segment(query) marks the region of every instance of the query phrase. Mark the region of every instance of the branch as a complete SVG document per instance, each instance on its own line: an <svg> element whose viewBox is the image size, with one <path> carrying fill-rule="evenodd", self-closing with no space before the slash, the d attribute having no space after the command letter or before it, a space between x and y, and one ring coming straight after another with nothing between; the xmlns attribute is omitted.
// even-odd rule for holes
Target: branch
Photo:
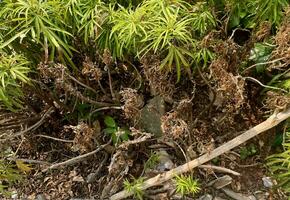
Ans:
<svg viewBox="0 0 290 200"><path fill-rule="evenodd" d="M46 172L48 170L55 169L66 165L70 165L80 161L90 156L95 154L103 149L108 145L109 145L111 141L110 141L106 144L102 145L98 148L95 150L85 154L78 156L62 162L54 164L43 170L42 172Z"/></svg>
<svg viewBox="0 0 290 200"><path fill-rule="evenodd" d="M158 175L145 181L140 188L142 190L146 190L146 189L154 186L159 185L171 179L177 175L188 172L194 168L199 166L209 161L214 158L223 154L245 142L261 133L266 131L276 126L283 121L290 117L290 107L287 111L281 112L277 114L275 113L272 115L265 121L259 124L233 139L208 153L203 155L198 158L184 164L167 172ZM110 200L118 200L123 199L132 195L133 195L133 192L129 192L124 190L110 197Z"/></svg>
<svg viewBox="0 0 290 200"><path fill-rule="evenodd" d="M211 165L200 165L199 168L208 169L210 169L222 172L231 174L236 176L240 176L241 174L237 172L230 169L225 168L223 167Z"/></svg>
<svg viewBox="0 0 290 200"><path fill-rule="evenodd" d="M24 130L14 134L10 136L6 139L4 139L4 141L7 140L12 139L16 137L21 136L26 133L32 130L37 128L43 124L45 119L53 112L53 107L50 107L44 114L40 120L36 123L30 127Z"/></svg>

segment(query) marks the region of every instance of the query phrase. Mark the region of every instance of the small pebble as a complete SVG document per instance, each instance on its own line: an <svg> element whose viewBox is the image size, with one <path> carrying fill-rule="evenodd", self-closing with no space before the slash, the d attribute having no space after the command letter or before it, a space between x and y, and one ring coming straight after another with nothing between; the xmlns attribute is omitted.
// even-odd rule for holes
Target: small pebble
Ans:
<svg viewBox="0 0 290 200"><path fill-rule="evenodd" d="M272 188L274 184L273 183L270 177L264 177L262 178L263 184L266 188Z"/></svg>
<svg viewBox="0 0 290 200"><path fill-rule="evenodd" d="M197 200L213 200L213 196L209 194L206 194L202 196Z"/></svg>

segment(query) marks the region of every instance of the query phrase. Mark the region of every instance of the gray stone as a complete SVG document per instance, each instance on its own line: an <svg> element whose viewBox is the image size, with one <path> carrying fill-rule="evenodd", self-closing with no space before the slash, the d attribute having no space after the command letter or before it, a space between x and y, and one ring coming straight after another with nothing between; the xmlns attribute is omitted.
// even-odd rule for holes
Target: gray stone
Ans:
<svg viewBox="0 0 290 200"><path fill-rule="evenodd" d="M214 197L214 199L212 200L226 200L226 199L219 197Z"/></svg>
<svg viewBox="0 0 290 200"><path fill-rule="evenodd" d="M270 177L264 177L262 178L263 184L266 188L272 188L274 184L273 183Z"/></svg>
<svg viewBox="0 0 290 200"><path fill-rule="evenodd" d="M161 117L164 115L165 111L165 103L163 98L159 96L157 96L149 100L149 101L144 107L141 111L141 116L139 122L139 126L147 132L154 134L156 137L160 137L162 135L161 122Z"/></svg>
<svg viewBox="0 0 290 200"><path fill-rule="evenodd" d="M257 200L267 200L269 196L269 193L261 191L256 191L255 193L254 191L254 196L255 196Z"/></svg>
<svg viewBox="0 0 290 200"><path fill-rule="evenodd" d="M39 194L36 196L36 200L46 200L46 198L43 194Z"/></svg>
<svg viewBox="0 0 290 200"><path fill-rule="evenodd" d="M206 194L202 196L197 200L213 200L213 196L209 194Z"/></svg>
<svg viewBox="0 0 290 200"><path fill-rule="evenodd" d="M221 189L225 192L225 194L232 198L236 200L251 200L249 197L244 195L240 193L237 193L229 189L225 188Z"/></svg>
<svg viewBox="0 0 290 200"><path fill-rule="evenodd" d="M229 175L225 175L223 176L218 178L210 182L208 185L211 186L215 187L216 189L220 189L230 184L231 184L232 180L232 179Z"/></svg>
<svg viewBox="0 0 290 200"><path fill-rule="evenodd" d="M160 150L157 154L158 154L158 163L156 167L157 170L163 172L167 170L170 170L174 168L174 164L170 158L169 154L165 151L164 150Z"/></svg>

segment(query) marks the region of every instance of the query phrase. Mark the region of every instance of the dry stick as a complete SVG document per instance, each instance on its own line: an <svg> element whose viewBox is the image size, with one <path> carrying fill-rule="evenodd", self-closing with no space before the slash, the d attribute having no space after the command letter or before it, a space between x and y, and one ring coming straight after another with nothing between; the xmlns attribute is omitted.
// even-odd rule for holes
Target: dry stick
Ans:
<svg viewBox="0 0 290 200"><path fill-rule="evenodd" d="M244 73L245 71L249 71L248 70L260 65L270 64L273 63L277 62L286 58L287 57L282 57L271 61L259 63L257 63L245 69L242 73Z"/></svg>
<svg viewBox="0 0 290 200"><path fill-rule="evenodd" d="M96 94L98 94L96 90L95 90L89 86L81 82L72 76L68 74L68 77L80 85L88 89L89 90L90 90Z"/></svg>
<svg viewBox="0 0 290 200"><path fill-rule="evenodd" d="M177 175L188 172L194 168L199 166L209 161L214 158L223 154L245 142L261 133L266 131L274 127L283 121L290 117L290 107L287 111L281 112L277 114L275 113L272 115L265 121L247 131L226 143L210 152L201 156L200 157L171 170L167 172L158 175L145 181L140 188L142 190L161 184L171 179ZM123 199L132 195L133 195L133 192L129 192L124 190L110 197L110 200L118 200Z"/></svg>
<svg viewBox="0 0 290 200"><path fill-rule="evenodd" d="M47 116L49 116L53 110L53 107L50 107L44 114L40 120L36 123L30 127L24 130L12 135L13 136L11 136L6 139L11 139L16 137L21 136L26 133L29 132L29 131L39 127L43 123ZM6 140L5 138L4 141Z"/></svg>
<svg viewBox="0 0 290 200"><path fill-rule="evenodd" d="M73 140L69 140L58 138L53 137L46 135L40 134L36 134L38 135L34 135L34 137L41 137L54 140L57 141L69 143L73 143L75 141Z"/></svg>
<svg viewBox="0 0 290 200"><path fill-rule="evenodd" d="M108 145L109 145L111 141L109 143L102 145L98 148L95 150L85 154L72 158L63 162L57 163L50 166L42 171L42 172L46 172L48 170L59 168L59 167L73 164L90 156L95 154L103 149Z"/></svg>
<svg viewBox="0 0 290 200"><path fill-rule="evenodd" d="M236 176L240 176L241 174L237 172L223 167L211 165L202 165L198 166L199 168L210 169L222 172L231 174Z"/></svg>

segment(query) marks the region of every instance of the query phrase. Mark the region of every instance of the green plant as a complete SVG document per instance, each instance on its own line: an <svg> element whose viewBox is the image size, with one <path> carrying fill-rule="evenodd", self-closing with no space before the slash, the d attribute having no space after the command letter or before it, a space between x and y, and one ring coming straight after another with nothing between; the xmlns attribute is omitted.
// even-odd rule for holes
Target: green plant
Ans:
<svg viewBox="0 0 290 200"><path fill-rule="evenodd" d="M144 169L151 169L155 167L158 163L160 159L159 154L156 152L151 152L150 156L147 161L146 161L144 165Z"/></svg>
<svg viewBox="0 0 290 200"><path fill-rule="evenodd" d="M198 181L194 179L190 176L181 175L179 176L175 176L174 180L175 182L176 188L176 192L182 195L183 196L190 194L194 195L200 191L200 187Z"/></svg>
<svg viewBox="0 0 290 200"><path fill-rule="evenodd" d="M141 176L141 178L135 179L132 180L134 181L130 183L128 179L127 178L124 182L124 187L126 191L131 192L134 194L134 197L140 200L144 199L143 198L143 192L141 188L144 182L144 180Z"/></svg>
<svg viewBox="0 0 290 200"><path fill-rule="evenodd" d="M191 20L193 29L200 35L202 36L203 35L209 30L217 26L217 22L215 17L210 10L206 3L207 2L200 2L195 4L193 10L195 11L193 12L192 13L190 18Z"/></svg>
<svg viewBox="0 0 290 200"><path fill-rule="evenodd" d="M10 186L16 182L21 180L22 179L22 175L20 174L19 170L15 169L15 166L4 161L5 160L0 160L0 194L8 195L9 193L7 190L9 186ZM5 185L4 183L5 181Z"/></svg>
<svg viewBox="0 0 290 200"><path fill-rule="evenodd" d="M0 102L4 104L9 110L14 111L17 109L22 108L22 102L21 100L23 96L23 93L21 88L23 83L29 83L30 79L27 76L30 71L29 65L30 65L29 61L24 57L21 55L16 54L8 55L4 52L0 53Z"/></svg>
<svg viewBox="0 0 290 200"><path fill-rule="evenodd" d="M118 49L118 54L121 58L124 54L124 49L128 53L136 54L137 50L140 45L141 40L147 37L147 31L151 29L152 25L147 15L148 10L143 6L139 6L135 9L131 8L127 8L121 7L117 11L113 11L112 18L111 22L113 25L110 35L110 38L117 37L121 46Z"/></svg>
<svg viewBox="0 0 290 200"><path fill-rule="evenodd" d="M175 4L165 4L156 3L157 5L153 4L149 4L148 8L154 11L156 8L156 11L151 13L154 16L153 21L154 26L148 32L147 37L142 41L146 44L142 50L140 50L139 54L145 54L150 51L156 53L160 52L165 57L162 61L160 68L162 69L166 66L167 69L172 70L172 67L175 66L177 74L177 81L179 81L181 74L181 66L189 67L189 61L187 57L189 57L192 55L190 51L188 51L188 47L193 46L194 42L193 38L191 36L191 19L187 16L182 16L181 13L185 12L185 5L180 1L181 6L179 7L175 6Z"/></svg>
<svg viewBox="0 0 290 200"><path fill-rule="evenodd" d="M106 15L105 13L106 11L106 7L105 7L103 2L99 0L88 0L90 1L79 0L81 1L75 5L79 8L75 10L77 11L75 14L80 16L80 20L76 21L79 35L84 39L86 45L87 43L88 45L89 40L96 40L100 33L101 27L102 24Z"/></svg>
<svg viewBox="0 0 290 200"><path fill-rule="evenodd" d="M243 160L247 158L256 154L257 152L257 147L253 144L248 145L250 146L242 147L240 150L240 158Z"/></svg>
<svg viewBox="0 0 290 200"><path fill-rule="evenodd" d="M41 49L46 53L45 60L49 59L47 53L50 50L51 61L54 59L54 52L57 50L60 60L63 54L69 62L74 49L70 44L70 40L73 35L66 30L66 24L63 23L62 8L61 1L56 0L52 1L24 0L3 0L0 12L0 25L6 27L4 38L4 43L0 44L0 49L4 48L8 46L16 50L21 50L31 54L32 49L36 48Z"/></svg>
<svg viewBox="0 0 290 200"><path fill-rule="evenodd" d="M276 154L274 154L270 156L266 159L267 163L266 163L269 169L278 182L278 186L283 188L286 192L290 193L290 131L289 131L285 133L284 137L284 141L282 145L283 147L283 152Z"/></svg>
<svg viewBox="0 0 290 200"><path fill-rule="evenodd" d="M112 117L108 116L106 116L104 120L104 122L107 128L104 129L104 132L109 135L112 139L113 144L116 145L121 142L129 140L129 137L130 133L128 129L118 127L117 123L115 121Z"/></svg>

